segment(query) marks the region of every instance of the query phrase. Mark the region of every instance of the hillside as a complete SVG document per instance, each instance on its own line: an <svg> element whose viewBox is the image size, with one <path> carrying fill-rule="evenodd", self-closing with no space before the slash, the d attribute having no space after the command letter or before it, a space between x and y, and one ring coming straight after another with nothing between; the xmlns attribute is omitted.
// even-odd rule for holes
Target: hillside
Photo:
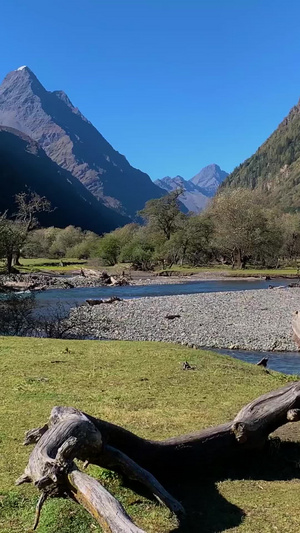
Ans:
<svg viewBox="0 0 300 533"><path fill-rule="evenodd" d="M177 176L173 178L168 176L154 181L157 185L168 192L181 188L185 190L179 199L187 211L198 213L206 206L209 200L216 192L220 184L226 177L228 173L224 171L216 164L212 164L203 168L200 172L190 179L187 180L180 176Z"/></svg>
<svg viewBox="0 0 300 533"><path fill-rule="evenodd" d="M48 157L40 146L26 135L16 130L2 126L0 126L0 212L7 210L13 213L15 209L14 196L20 192L35 192L42 196L46 196L54 209L51 213L42 213L39 217L41 224L48 226L53 225L59 227L64 227L71 224L100 233L109 231L128 222L126 218L101 204L71 173L61 168Z"/></svg>
<svg viewBox="0 0 300 533"><path fill-rule="evenodd" d="M256 153L246 160L229 175L222 184L221 188L226 187L234 188L238 187L259 188L268 193L270 200L275 202L286 209L300 209L300 100L297 105L291 109L288 115L280 124L270 137L263 143Z"/></svg>
<svg viewBox="0 0 300 533"><path fill-rule="evenodd" d="M107 206L115 209L122 214L134 217L137 211L143 208L147 200L163 196L161 189L154 184L148 175L132 167L123 155L117 152L71 102L66 94L62 91L47 91L28 67L24 66L8 74L0 86L0 124L15 128L25 133L40 144L50 158L61 167L69 171L99 200Z"/></svg>

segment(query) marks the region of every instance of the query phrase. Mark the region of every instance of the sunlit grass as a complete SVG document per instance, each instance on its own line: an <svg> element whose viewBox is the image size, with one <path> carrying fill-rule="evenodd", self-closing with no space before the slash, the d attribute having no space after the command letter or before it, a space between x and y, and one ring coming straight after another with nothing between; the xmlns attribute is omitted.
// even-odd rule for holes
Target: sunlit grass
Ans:
<svg viewBox="0 0 300 533"><path fill-rule="evenodd" d="M232 419L243 405L264 392L277 388L292 378L276 373L267 374L261 368L210 352L160 343L73 341L1 337L0 342L0 367L2 388L0 386L0 532L25 532L32 524L37 492L32 486L13 487L15 480L24 470L30 450L21 444L26 430L43 424L48 418L51 408L56 405L72 405L91 414L122 425L144 437L159 439L192 431ZM278 481L252 480L220 480L213 492L215 498L223 500L246 513L245 519L232 528L234 521L221 506L211 510L211 516L218 516L218 520L231 524L231 531L249 532L297 532L300 525L299 480L282 480L281 464L278 473ZM154 502L124 486L120 478L96 467L89 467L89 473L98 477L119 499L138 524L148 532L174 532L175 523L166 510ZM69 533L101 531L86 512L71 502L53 500L45 504L39 529L40 533ZM199 480L196 489L196 502L191 505L199 526L191 527L183 531L222 531L226 529L209 529L201 510L206 509L211 484ZM197 367L195 371L182 371L182 363L185 359Z"/></svg>
<svg viewBox="0 0 300 533"><path fill-rule="evenodd" d="M214 273L223 274L226 276L235 277L245 277L254 276L258 277L262 276L271 276L275 277L286 276L296 276L298 272L296 267L287 267L275 269L259 268L247 267L244 269L234 269L227 265L205 266L201 267L181 266L174 265L172 268L168 269L169 268L164 269L165 271L176 272L183 274L200 274L204 272L214 274Z"/></svg>
<svg viewBox="0 0 300 533"><path fill-rule="evenodd" d="M132 268L130 263L119 263L113 266L102 266L97 259L85 260L79 260L75 258L50 259L48 258L20 258L21 266L17 267L19 271L24 273L44 271L60 273L65 273L78 270L85 268L102 271L105 270L111 274L120 275L124 272L126 274L132 273ZM285 276L287 277L299 274L296 267L287 267L274 269L246 267L245 269L233 269L227 265L212 265L198 267L174 265L170 268L160 269L156 269L154 273L158 273L163 270L185 275L208 273L221 275L233 277L247 277L251 276L260 277L269 276L276 277ZM0 269L4 267L4 261L0 262Z"/></svg>
<svg viewBox="0 0 300 533"><path fill-rule="evenodd" d="M41 258L21 258L20 261L21 265L16 269L20 272L25 272L52 271L60 273L76 270L86 266L87 261L70 258L57 259ZM4 268L4 263L0 261L0 268Z"/></svg>

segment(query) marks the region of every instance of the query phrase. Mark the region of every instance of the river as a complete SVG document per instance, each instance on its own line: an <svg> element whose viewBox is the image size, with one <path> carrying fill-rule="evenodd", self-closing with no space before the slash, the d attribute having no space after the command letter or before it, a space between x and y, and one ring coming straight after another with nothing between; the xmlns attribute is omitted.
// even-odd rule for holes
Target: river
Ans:
<svg viewBox="0 0 300 533"><path fill-rule="evenodd" d="M234 350L219 349L213 351L236 358L249 363L256 364L264 357L269 357L267 369L268 369L292 375L300 375L300 356L299 352L265 352Z"/></svg>
<svg viewBox="0 0 300 533"><path fill-rule="evenodd" d="M282 286L287 286L292 280L285 279L268 281L259 279L245 280L241 279L231 280L222 279L222 280L189 281L185 283L138 285L132 285L117 287L97 287L66 289L51 289L43 292L37 293L37 300L42 303L47 305L59 300L65 302L80 304L86 301L86 299L95 299L108 298L112 296L117 296L124 299L147 297L164 296L214 292L237 291L265 289L271 285L275 287Z"/></svg>

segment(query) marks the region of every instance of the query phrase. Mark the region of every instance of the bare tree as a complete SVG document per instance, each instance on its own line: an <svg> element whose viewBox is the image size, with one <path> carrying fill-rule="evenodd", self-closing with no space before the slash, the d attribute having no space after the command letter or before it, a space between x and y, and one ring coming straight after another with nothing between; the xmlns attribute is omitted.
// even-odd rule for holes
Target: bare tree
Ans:
<svg viewBox="0 0 300 533"><path fill-rule="evenodd" d="M15 218L16 223L20 223L23 227L24 231L24 241L22 244L25 242L28 234L30 232L39 226L38 220L36 216L37 213L46 212L51 212L52 210L51 204L44 195L43 197L34 192L28 194L23 192L16 195L15 199L18 209ZM21 253L21 248L14 254L13 261L15 265L20 265L19 261Z"/></svg>
<svg viewBox="0 0 300 533"><path fill-rule="evenodd" d="M24 295L12 294L4 296L0 300L0 335L17 335L23 336L31 334L33 333L32 313L36 306L35 297L33 293L29 295Z"/></svg>
<svg viewBox="0 0 300 533"><path fill-rule="evenodd" d="M71 302L63 302L59 301L53 304L44 307L38 304L34 293L28 294L10 294L6 295L0 299L0 335L31 336L63 339L78 338L85 338L89 337L91 333L90 318L88 313L81 312L81 305L75 305ZM106 326L103 322L101 328L104 330Z"/></svg>
<svg viewBox="0 0 300 533"><path fill-rule="evenodd" d="M35 335L50 338L66 339L75 338L85 338L89 336L91 328L90 323L90 317L85 313L80 312L80 305L75 305L72 303L58 301L58 302L45 309L42 307L36 311L33 319Z"/></svg>

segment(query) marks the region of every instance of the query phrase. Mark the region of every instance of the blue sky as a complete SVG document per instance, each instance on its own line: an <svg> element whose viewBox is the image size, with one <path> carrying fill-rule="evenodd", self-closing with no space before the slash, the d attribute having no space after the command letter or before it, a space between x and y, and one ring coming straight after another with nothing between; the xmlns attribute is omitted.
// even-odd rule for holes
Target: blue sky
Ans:
<svg viewBox="0 0 300 533"><path fill-rule="evenodd" d="M48 90L63 89L73 102L115 148L126 156L130 163L148 173L152 179L177 174L190 178L204 166L215 161L228 172L254 152L298 101L300 94L300 36L299 32L300 0L1 0L0 41L1 48L0 77L24 64L29 66Z"/></svg>

